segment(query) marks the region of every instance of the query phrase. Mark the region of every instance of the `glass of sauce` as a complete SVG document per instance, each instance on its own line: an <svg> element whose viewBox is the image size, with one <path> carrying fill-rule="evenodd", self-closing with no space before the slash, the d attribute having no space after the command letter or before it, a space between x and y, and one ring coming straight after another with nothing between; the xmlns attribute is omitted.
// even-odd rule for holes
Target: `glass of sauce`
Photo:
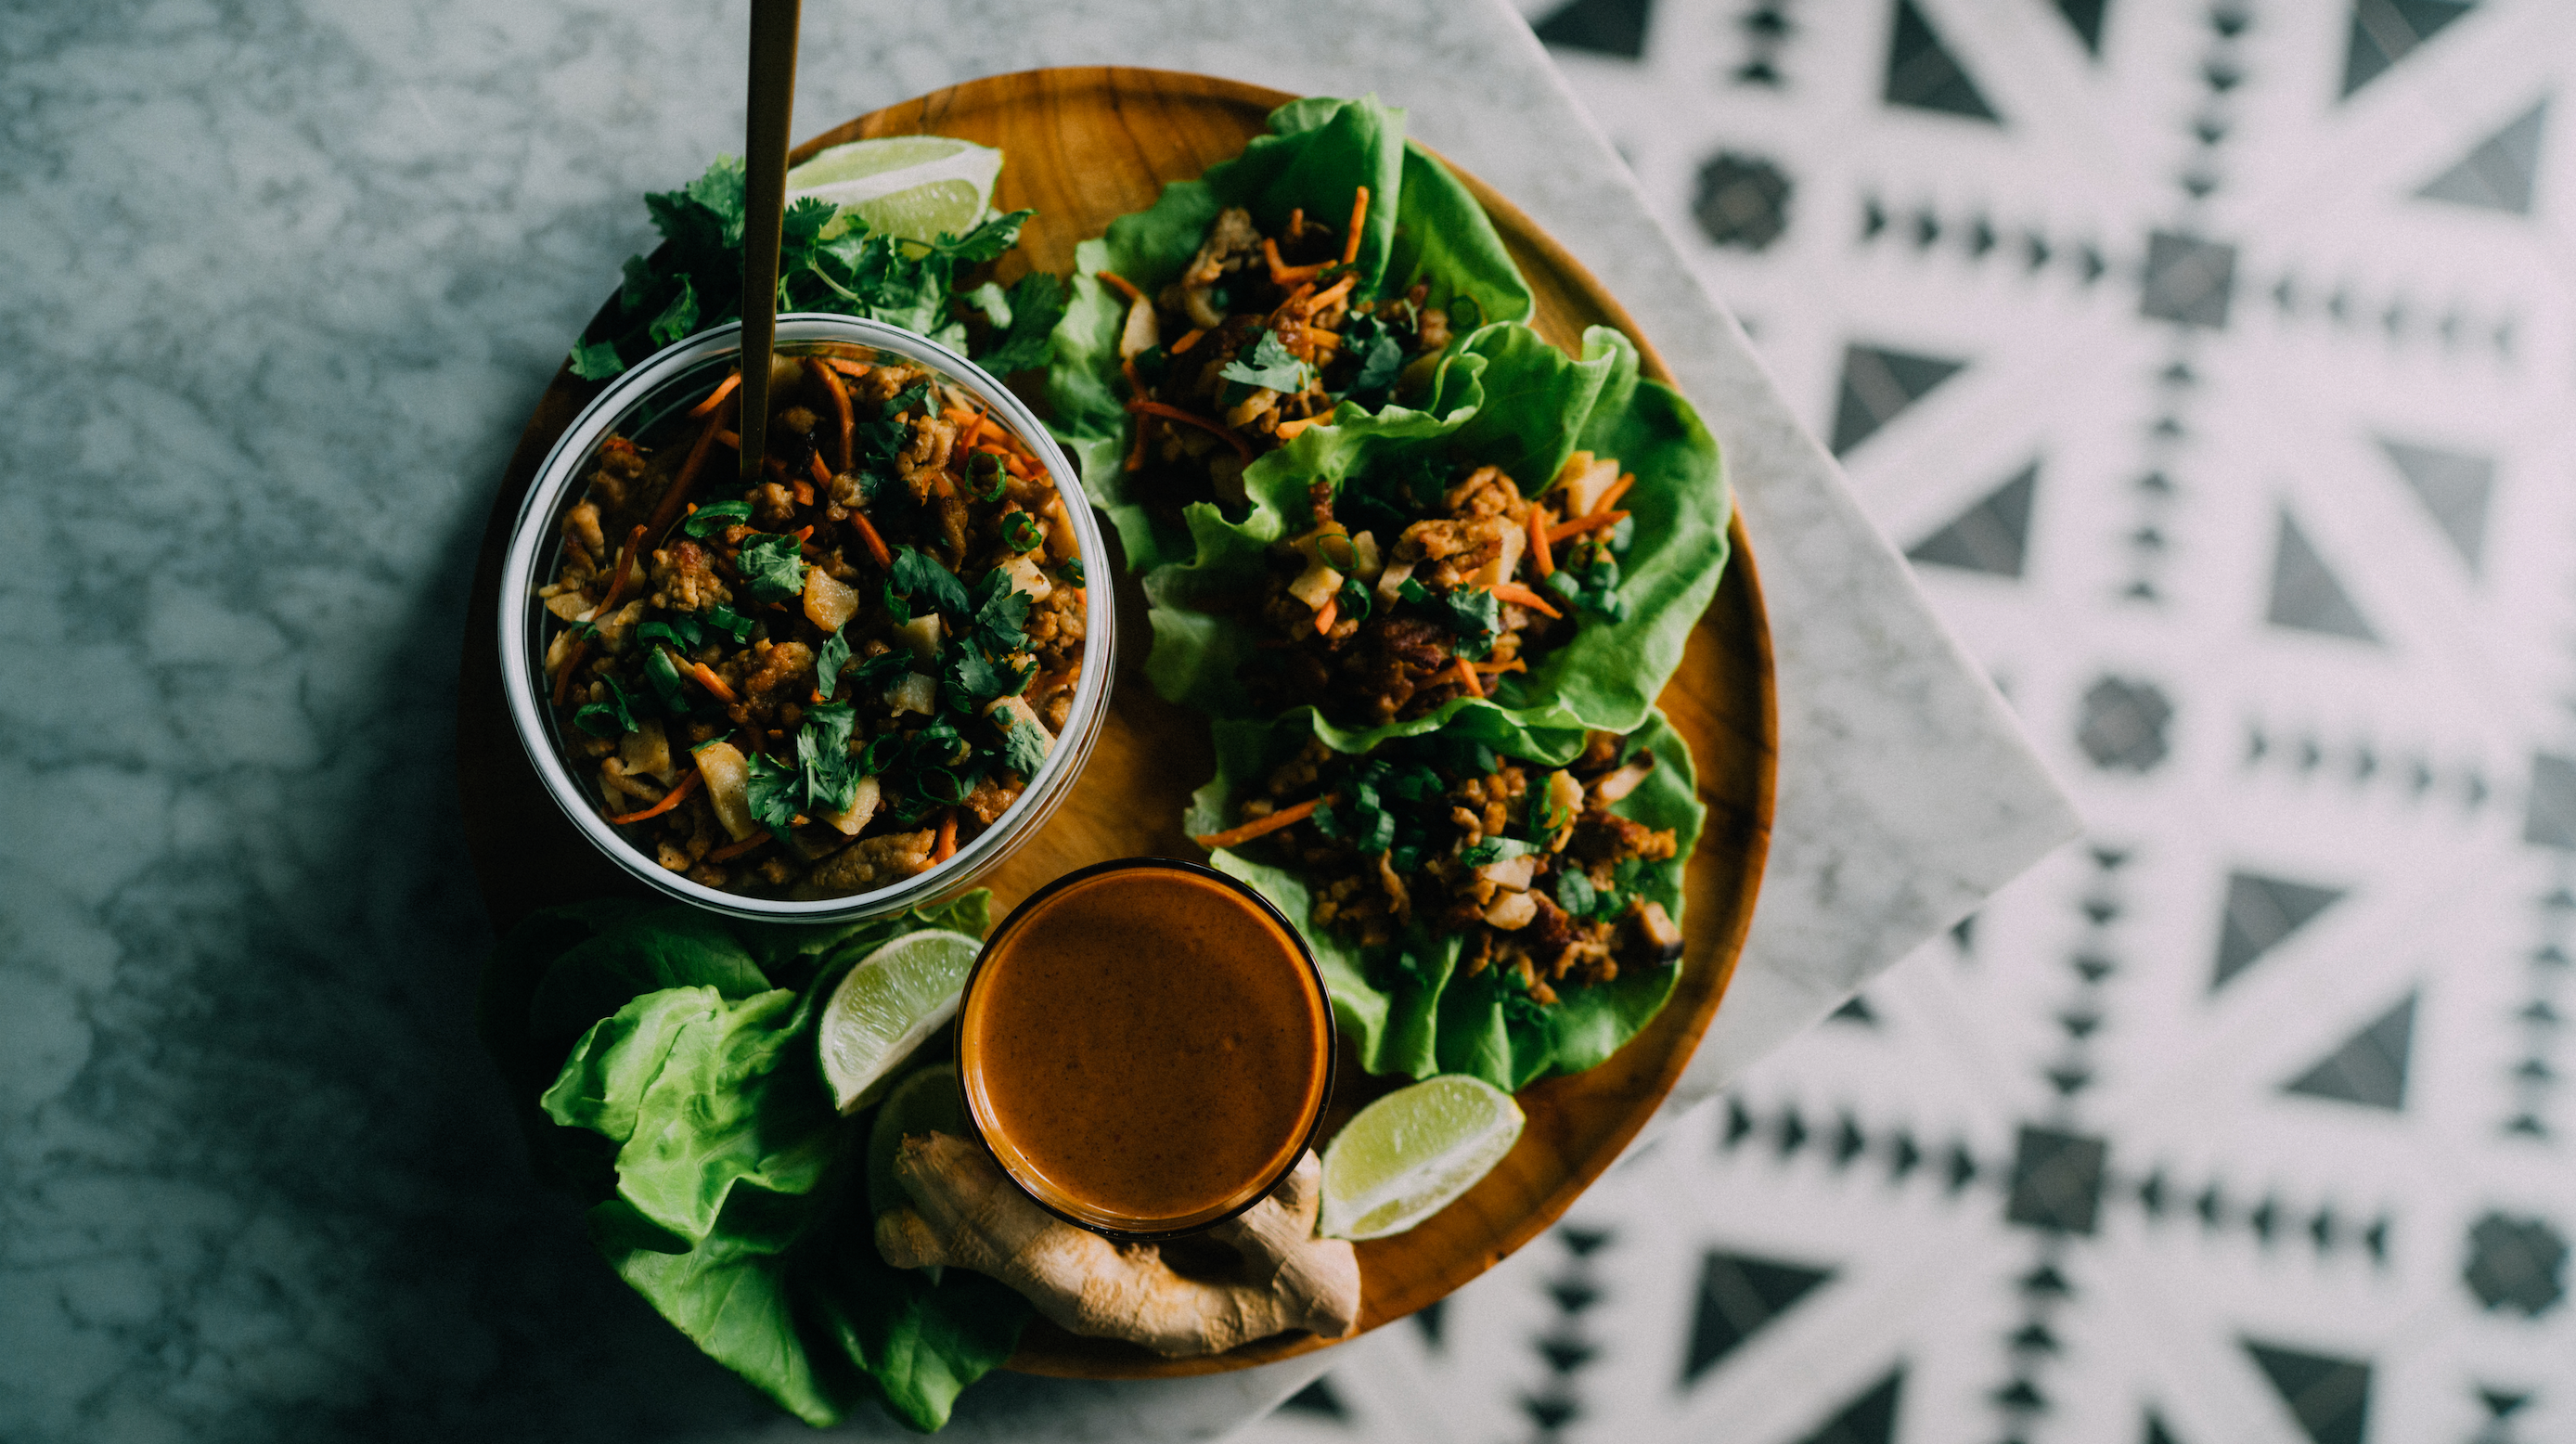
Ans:
<svg viewBox="0 0 2576 1444"><path fill-rule="evenodd" d="M1300 933L1249 886L1208 868L1178 860L1143 858L1106 862L1064 876L1021 903L989 939L965 985L959 1013L959 1066L967 1113L1008 1178L1059 1218L1122 1240L1167 1239L1219 1223L1257 1202L1289 1172L1312 1141L1331 1082L1335 1027L1321 975Z"/></svg>

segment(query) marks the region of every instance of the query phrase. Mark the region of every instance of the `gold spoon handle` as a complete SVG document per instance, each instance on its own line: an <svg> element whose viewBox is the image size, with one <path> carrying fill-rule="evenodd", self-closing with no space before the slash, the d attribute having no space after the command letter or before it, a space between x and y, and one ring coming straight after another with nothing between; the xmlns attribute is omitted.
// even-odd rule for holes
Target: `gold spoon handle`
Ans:
<svg viewBox="0 0 2576 1444"><path fill-rule="evenodd" d="M741 333L742 384L738 426L741 474L747 486L761 479L769 401L770 362L774 343L779 261L801 0L751 0L749 71L746 141L746 198Z"/></svg>

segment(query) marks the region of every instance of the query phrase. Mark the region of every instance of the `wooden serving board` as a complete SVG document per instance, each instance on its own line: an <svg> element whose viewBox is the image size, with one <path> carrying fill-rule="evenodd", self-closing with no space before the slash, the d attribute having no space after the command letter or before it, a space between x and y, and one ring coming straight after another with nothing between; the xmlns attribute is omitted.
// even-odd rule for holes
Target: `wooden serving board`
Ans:
<svg viewBox="0 0 2576 1444"><path fill-rule="evenodd" d="M1752 556L1739 522L1732 528L1733 560L1661 703L1692 749L1709 820L1687 870L1683 974L1667 1007L1646 1030L1599 1068L1529 1086L1517 1096L1529 1122L1513 1152L1465 1197L1406 1234L1360 1245L1364 1330L1405 1316L1470 1281L1549 1225L1616 1159L1674 1085L1718 1006L1745 937L1766 855L1774 798L1776 722L1770 641ZM1041 70L973 81L868 115L807 141L794 158L856 138L935 132L1001 148L1007 157L993 203L1038 211L998 276L1006 283L1031 267L1068 273L1076 243L1156 199L1164 182L1192 178L1266 131L1267 113L1294 96L1210 77L1120 67ZM563 819L522 753L503 700L495 641L498 575L510 528L545 451L599 387L561 372L538 402L495 497L469 609L459 698L458 761L467 838L496 929L507 929L536 907L607 895L646 896ZM1124 572L1117 579L1118 669L1112 709L1082 778L1046 829L989 879L998 916L1057 875L1102 859L1141 855L1201 858L1179 823L1191 792L1215 772L1205 720L1156 698L1142 675L1150 640L1141 590ZM1487 211L1537 296L1536 329L1570 350L1587 324L1611 324L1637 342L1646 376L1671 379L1647 337L1583 267L1492 188L1452 166ZM1308 1335L1283 1336L1210 1359L1165 1360L1126 1344L1072 1337L1036 1321L1010 1365L1024 1372L1090 1378L1164 1377L1234 1370L1326 1346ZM1389 1085L1346 1068L1331 1111L1342 1116Z"/></svg>

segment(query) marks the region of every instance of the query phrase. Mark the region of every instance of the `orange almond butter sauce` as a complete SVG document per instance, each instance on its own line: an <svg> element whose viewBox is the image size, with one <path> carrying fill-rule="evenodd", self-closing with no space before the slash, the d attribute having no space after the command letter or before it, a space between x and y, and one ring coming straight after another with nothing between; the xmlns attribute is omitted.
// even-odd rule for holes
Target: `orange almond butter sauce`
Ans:
<svg viewBox="0 0 2576 1444"><path fill-rule="evenodd" d="M959 1016L959 1057L969 1110L1007 1173L1058 1211L1107 1230L1141 1233L1185 1230L1223 1218L1277 1178L1303 1149L1326 1094L1334 1035L1328 1002L1296 939L1270 914L1219 880L1171 867L1136 864L1081 878L1022 907L986 947Z"/></svg>

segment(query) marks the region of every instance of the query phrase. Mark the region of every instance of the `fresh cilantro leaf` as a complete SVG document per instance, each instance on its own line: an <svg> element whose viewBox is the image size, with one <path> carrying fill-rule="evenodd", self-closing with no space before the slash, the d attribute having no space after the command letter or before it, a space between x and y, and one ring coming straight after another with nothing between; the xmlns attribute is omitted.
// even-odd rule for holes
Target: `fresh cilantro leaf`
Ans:
<svg viewBox="0 0 2576 1444"><path fill-rule="evenodd" d="M746 212L747 170L743 159L721 154L702 175L685 188L686 196L715 216L726 228L729 241L739 246Z"/></svg>
<svg viewBox="0 0 2576 1444"><path fill-rule="evenodd" d="M1579 918L1588 916L1600 900L1598 892L1585 872L1566 866L1558 875L1555 892L1557 903L1570 915Z"/></svg>
<svg viewBox="0 0 2576 1444"><path fill-rule="evenodd" d="M748 803L754 818L775 832L784 832L791 827L800 810L805 788L802 769L790 768L755 750L749 760Z"/></svg>
<svg viewBox="0 0 2576 1444"><path fill-rule="evenodd" d="M908 422L890 415L882 419L856 422L853 431L855 464L872 472L891 467L910 440L911 430ZM872 499L875 491L871 488L869 494Z"/></svg>
<svg viewBox="0 0 2576 1444"><path fill-rule="evenodd" d="M1434 595L1433 599L1455 635L1454 651L1458 655L1475 661L1489 655L1500 625L1498 600L1491 591L1475 588L1464 588Z"/></svg>
<svg viewBox="0 0 2576 1444"><path fill-rule="evenodd" d="M649 324L648 333L654 345L658 348L686 338L697 330L700 309L692 281L685 275L680 278L678 292L658 316Z"/></svg>
<svg viewBox="0 0 2576 1444"><path fill-rule="evenodd" d="M829 699L836 692L840 676L850 659L851 647L844 628L835 628L816 650L816 691Z"/></svg>
<svg viewBox="0 0 2576 1444"><path fill-rule="evenodd" d="M1047 271L1031 271L1012 286L1007 297L1008 317L995 323L1008 328L977 360L989 371L999 376L1048 365L1052 358L1052 336L1067 307L1066 292L1059 278Z"/></svg>
<svg viewBox="0 0 2576 1444"><path fill-rule="evenodd" d="M643 622L636 629L636 636L640 641L665 643L684 654L697 650L703 644L703 630L696 620L684 614L673 614L666 618Z"/></svg>
<svg viewBox="0 0 2576 1444"><path fill-rule="evenodd" d="M1389 850L1395 839L1396 819L1380 808L1370 808L1360 817L1357 835L1351 839L1357 850L1364 854L1372 854Z"/></svg>
<svg viewBox="0 0 2576 1444"><path fill-rule="evenodd" d="M620 374L625 368L613 343L609 341L577 342L571 351L568 359L574 375L584 380L605 380Z"/></svg>
<svg viewBox="0 0 2576 1444"><path fill-rule="evenodd" d="M1400 375L1404 363L1403 346L1384 324L1371 315L1355 319L1344 331L1344 346L1347 353L1359 357L1362 363L1349 388L1351 395L1366 402L1373 398L1381 399L1392 389Z"/></svg>
<svg viewBox="0 0 2576 1444"><path fill-rule="evenodd" d="M803 588L805 567L801 560L799 539L791 535L758 534L744 541L736 556L736 566L756 599L764 601L784 601L799 594Z"/></svg>
<svg viewBox="0 0 2576 1444"><path fill-rule="evenodd" d="M744 617L725 604L717 603L710 606L704 615L707 624L725 630L738 644L748 639L758 625L757 620Z"/></svg>
<svg viewBox="0 0 2576 1444"><path fill-rule="evenodd" d="M1005 515L1001 529L1002 539L1017 551L1027 552L1036 550L1044 542L1044 531L1026 511L1012 511Z"/></svg>
<svg viewBox="0 0 2576 1444"><path fill-rule="evenodd" d="M932 254L956 262L979 264L997 259L1015 244L1022 228L1036 212L1024 209L993 217L972 229L961 237L942 236L932 244Z"/></svg>
<svg viewBox="0 0 2576 1444"><path fill-rule="evenodd" d="M1275 332L1264 331L1247 359L1239 354L1220 371L1222 379L1290 394L1303 390L1312 376L1311 368L1291 354L1279 340Z"/></svg>
<svg viewBox="0 0 2576 1444"><path fill-rule="evenodd" d="M986 321L988 325L998 330L1009 328L1012 318L1012 309L1007 293L996 283L988 281L963 294L961 299Z"/></svg>
<svg viewBox="0 0 2576 1444"><path fill-rule="evenodd" d="M1020 650L1025 642L1025 624L1030 605L1028 596L1011 585L1011 577L1004 569L994 568L977 584L972 634L976 644L988 653L1001 654Z"/></svg>
<svg viewBox="0 0 2576 1444"><path fill-rule="evenodd" d="M748 502L736 500L717 502L700 506L685 519L682 529L693 538L705 539L735 523L748 524L752 508Z"/></svg>
<svg viewBox="0 0 2576 1444"><path fill-rule="evenodd" d="M596 736L607 738L617 737L636 730L636 723L632 714L630 699L612 674L603 674L601 679L609 692L608 701L588 703L579 710L574 719L577 725Z"/></svg>
<svg viewBox="0 0 2576 1444"><path fill-rule="evenodd" d="M843 812L853 804L861 774L853 764L847 744L855 723L855 708L848 704L825 704L808 709L804 726L799 731L797 744L807 810L816 813Z"/></svg>
<svg viewBox="0 0 2576 1444"><path fill-rule="evenodd" d="M908 652L897 647L859 662L856 674L857 683L861 688L888 683L909 669L911 658Z"/></svg>
<svg viewBox="0 0 2576 1444"><path fill-rule="evenodd" d="M923 602L944 612L965 613L968 609L968 598L962 583L937 560L912 546L897 546L891 573L891 587L913 601L913 615L920 615Z"/></svg>
<svg viewBox="0 0 2576 1444"><path fill-rule="evenodd" d="M1004 767L1019 774L1023 780L1034 778L1048 755L1048 744L1044 733L1040 728L1014 714L1003 736L1002 759Z"/></svg>
<svg viewBox="0 0 2576 1444"><path fill-rule="evenodd" d="M1437 774L1427 767L1417 763L1410 763L1390 768L1383 786L1388 793L1404 801L1421 802L1439 797L1444 790Z"/></svg>
<svg viewBox="0 0 2576 1444"><path fill-rule="evenodd" d="M898 416L919 409L926 415L931 383L925 378L914 382L887 402L882 414L888 417Z"/></svg>
<svg viewBox="0 0 2576 1444"><path fill-rule="evenodd" d="M1059 568L1060 573L1076 587L1087 586L1086 576L1082 561L1078 558L1068 558Z"/></svg>
<svg viewBox="0 0 2576 1444"><path fill-rule="evenodd" d="M799 198L787 206L782 217L781 249L792 254L807 251L816 244L822 233L839 214L839 206L811 195Z"/></svg>
<svg viewBox="0 0 2576 1444"><path fill-rule="evenodd" d="M644 670L647 678L666 710L676 714L686 714L690 709L690 700L679 670L669 652L658 646L646 649L644 660Z"/></svg>
<svg viewBox="0 0 2576 1444"><path fill-rule="evenodd" d="M959 649L949 663L947 679L953 689L952 694L982 702L999 696L1016 694L1025 687L1033 675L1033 669L1025 670L987 660L971 648Z"/></svg>

